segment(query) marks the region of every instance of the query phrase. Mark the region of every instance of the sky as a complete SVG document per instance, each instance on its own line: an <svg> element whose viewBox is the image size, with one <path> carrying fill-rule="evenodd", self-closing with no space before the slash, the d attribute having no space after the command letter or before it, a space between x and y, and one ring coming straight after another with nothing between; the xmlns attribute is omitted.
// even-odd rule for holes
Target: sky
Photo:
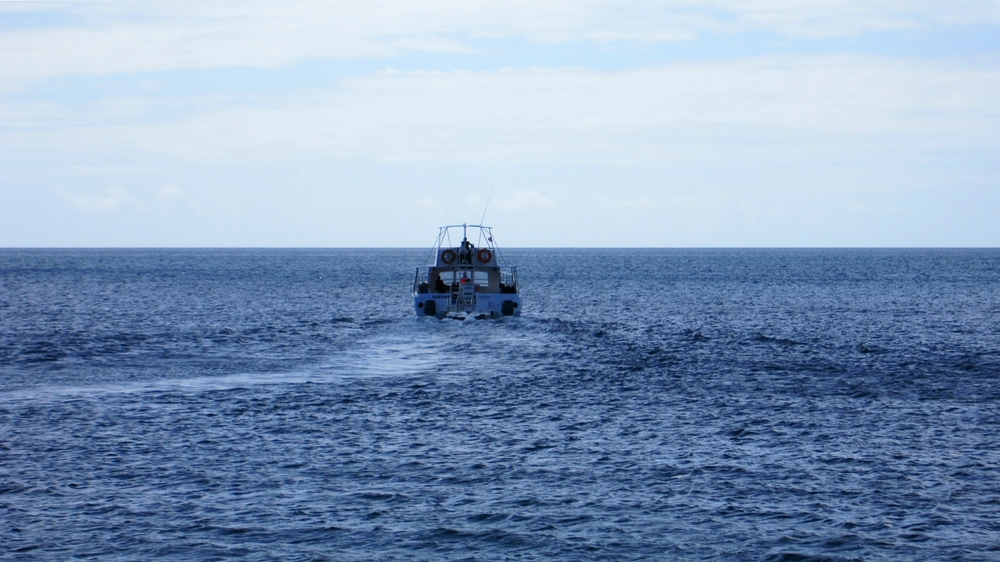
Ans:
<svg viewBox="0 0 1000 562"><path fill-rule="evenodd" d="M1000 0L896 0L426 1L128 1L0 2L0 247L428 247L442 224L492 224L499 245L514 247L1000 247Z"/></svg>

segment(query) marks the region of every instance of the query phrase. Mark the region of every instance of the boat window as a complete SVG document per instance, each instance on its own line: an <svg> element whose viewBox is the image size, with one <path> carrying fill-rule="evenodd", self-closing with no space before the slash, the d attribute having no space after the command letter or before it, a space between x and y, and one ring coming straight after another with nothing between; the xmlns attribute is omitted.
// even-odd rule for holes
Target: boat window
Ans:
<svg viewBox="0 0 1000 562"><path fill-rule="evenodd" d="M467 271L463 272L449 271L442 271L439 276L442 282L447 285L456 282L462 278L463 274L469 278L474 279L475 284L488 285L489 281L489 272L485 271L477 271L471 272Z"/></svg>

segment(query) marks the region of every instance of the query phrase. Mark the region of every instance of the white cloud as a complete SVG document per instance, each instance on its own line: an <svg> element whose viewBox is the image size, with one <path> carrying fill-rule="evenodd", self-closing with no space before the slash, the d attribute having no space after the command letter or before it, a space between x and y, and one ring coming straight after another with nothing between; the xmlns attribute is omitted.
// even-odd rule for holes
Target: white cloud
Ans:
<svg viewBox="0 0 1000 562"><path fill-rule="evenodd" d="M691 0L622 2L613 0L568 2L562 1L497 0L471 3L448 0L416 3L397 0L286 1L280 2L76 2L44 5L44 9L65 12L70 22L55 26L9 31L0 34L0 89L16 89L37 80L69 74L93 75L234 66L274 67L311 57L356 57L389 56L409 52L472 52L469 39L519 37L538 42L589 41L637 41L646 43L692 39L702 32L725 33L763 30L781 34L820 37L960 24L995 24L1000 22L1000 0L960 2L884 0L827 0L820 2L798 2L791 0ZM0 12L39 9L33 3L0 3Z"/></svg>
<svg viewBox="0 0 1000 562"><path fill-rule="evenodd" d="M0 147L21 151L65 151L94 155L133 152L168 154L195 161L233 161L280 162L302 157L367 158L387 161L482 162L543 161L553 158L616 161L687 160L761 156L777 151L807 156L880 151L1000 149L1000 68L855 56L780 57L679 64L614 72L567 69L483 72L386 72L345 80L333 88L283 96L193 98L163 102L125 98L72 109L46 104L8 105L0 117ZM171 111L161 120L159 103L167 104Z"/></svg>
<svg viewBox="0 0 1000 562"><path fill-rule="evenodd" d="M952 2L937 0L826 0L805 2L793 0L728 0L724 1L698 3L704 5L713 5L719 10L735 16L735 25L744 28L771 30L784 34L814 37L826 37L842 35L855 35L866 32L926 29L935 25L976 24L997 23L1000 19L1000 3L995 0L976 0L965 2Z"/></svg>
<svg viewBox="0 0 1000 562"><path fill-rule="evenodd" d="M197 213L204 213L183 191L173 185L168 185L154 192L141 192L137 195L131 191L116 185L101 191L89 193L81 193L69 190L61 186L55 186L54 191L61 200L77 210L92 213L108 214L123 211L134 211L145 214L160 212L193 211Z"/></svg>
<svg viewBox="0 0 1000 562"><path fill-rule="evenodd" d="M847 211L855 213L870 213L871 211L870 207L857 199L853 199L845 204L844 209Z"/></svg>
<svg viewBox="0 0 1000 562"><path fill-rule="evenodd" d="M660 207L660 203L649 197L642 197L626 199L614 199L606 197L598 197L596 200L600 205L627 208L637 208L650 209Z"/></svg>
<svg viewBox="0 0 1000 562"><path fill-rule="evenodd" d="M119 186L114 186L99 194L77 194L60 187L54 189L61 199L79 210L90 212L107 213L114 212L126 207L130 207L141 211L145 208L127 191Z"/></svg>
<svg viewBox="0 0 1000 562"><path fill-rule="evenodd" d="M202 214L204 211L192 202L184 192L174 185L167 185L157 192L156 196L158 200L168 208L178 210L191 210Z"/></svg>
<svg viewBox="0 0 1000 562"><path fill-rule="evenodd" d="M31 239L83 243L75 234L87 223L113 244L138 240L125 233L145 228L151 243L232 244L368 244L360 224L374 214L395 218L377 243L395 244L421 236L409 227L479 219L494 179L499 187L490 209L528 244L635 244L634 231L642 243L796 243L825 216L829 235L810 239L827 245L841 239L840 220L851 215L877 235L871 243L936 243L927 219L949 216L936 233L995 245L997 165L994 156L1000 148L1000 65L985 38L1000 20L1000 0L953 2L918 0L711 0L410 2L383 0L252 2L0 2L0 19L11 11L40 11L33 27L5 27L0 37L0 100L0 242L31 244ZM801 47L834 52L848 41L812 42L800 39L869 34L856 43L859 52L909 52L907 57L840 55L746 57L740 44L794 54ZM364 57L398 57L377 65L478 70L368 71ZM952 52L941 44L969 31L954 53L986 52L982 58L928 58L927 53ZM549 226L574 224L561 240L556 229L540 237L537 216L524 210L546 208ZM903 237L881 222L895 209L915 209L894 219L914 233ZM690 62L642 66L629 53ZM53 202L86 211L53 220ZM616 70L539 67L555 60ZM290 65L304 59L318 59L280 73L246 71ZM412 53L466 53L461 57L416 56ZM652 48L633 43L691 42ZM156 72L227 68L227 72ZM163 237L165 232L185 232L184 240ZM490 70L501 64L516 64L522 69ZM69 186L50 191L37 185Z"/></svg>
<svg viewBox="0 0 1000 562"><path fill-rule="evenodd" d="M554 208L558 205L552 200L547 198L537 191L533 190L526 190L522 191L516 191L509 197L498 202L497 205L499 209L507 211L519 211L534 210L546 208Z"/></svg>

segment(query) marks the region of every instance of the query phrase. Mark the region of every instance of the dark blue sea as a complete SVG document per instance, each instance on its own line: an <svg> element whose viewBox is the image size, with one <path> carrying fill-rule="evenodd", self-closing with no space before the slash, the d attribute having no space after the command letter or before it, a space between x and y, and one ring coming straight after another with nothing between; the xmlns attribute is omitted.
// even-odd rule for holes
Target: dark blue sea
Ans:
<svg viewBox="0 0 1000 562"><path fill-rule="evenodd" d="M0 557L9 560L560 560L1000 560L1000 250L507 250L506 257L520 266L523 317L467 321L415 318L410 292L414 268L427 258L427 250L0 250Z"/></svg>

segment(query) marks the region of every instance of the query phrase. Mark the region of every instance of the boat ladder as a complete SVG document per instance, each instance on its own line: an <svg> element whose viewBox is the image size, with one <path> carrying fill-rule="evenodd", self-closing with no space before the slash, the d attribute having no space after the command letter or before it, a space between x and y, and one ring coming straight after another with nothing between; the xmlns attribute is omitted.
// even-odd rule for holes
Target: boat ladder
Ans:
<svg viewBox="0 0 1000 562"><path fill-rule="evenodd" d="M472 312L475 308L475 283L471 280L466 281L464 280L460 283L458 297L456 304L456 309L463 309L467 313Z"/></svg>

